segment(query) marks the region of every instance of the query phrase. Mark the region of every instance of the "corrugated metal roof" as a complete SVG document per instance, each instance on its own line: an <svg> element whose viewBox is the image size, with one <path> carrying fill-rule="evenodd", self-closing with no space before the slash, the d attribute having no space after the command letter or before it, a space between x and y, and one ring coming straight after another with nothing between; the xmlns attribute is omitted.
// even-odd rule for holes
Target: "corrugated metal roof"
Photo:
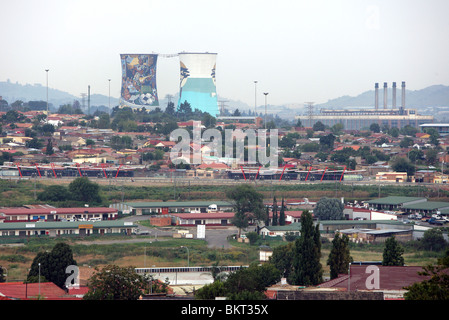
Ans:
<svg viewBox="0 0 449 320"><path fill-rule="evenodd" d="M374 199L367 201L370 204L381 204L394 205L398 205L409 202L413 201L422 200L427 201L427 199L423 197L414 197L394 196L390 196L386 197L377 199Z"/></svg>
<svg viewBox="0 0 449 320"><path fill-rule="evenodd" d="M65 214L88 213L92 214L97 213L110 213L117 212L117 209L104 207L80 207L76 208L30 208L32 209L26 208L14 208L0 209L0 213L7 215L20 215L27 214L34 215L57 214Z"/></svg>
<svg viewBox="0 0 449 320"><path fill-rule="evenodd" d="M219 206L232 206L232 203L225 201L216 201L213 200L209 201L187 201L177 202L173 201L163 202L127 202L123 204L137 208L152 208L173 207L205 207L210 205L215 204Z"/></svg>
<svg viewBox="0 0 449 320"><path fill-rule="evenodd" d="M449 202L435 201L425 201L427 202L422 202L414 204L404 205L403 208L406 209L426 210L433 210L441 208L445 208L443 209L449 208Z"/></svg>
<svg viewBox="0 0 449 320"><path fill-rule="evenodd" d="M101 228L134 227L138 226L130 222L126 222L122 220L107 220L105 221L84 221L64 222L60 221L56 222L16 222L0 223L0 230L17 230L52 229L78 229L80 225L91 225L95 228Z"/></svg>

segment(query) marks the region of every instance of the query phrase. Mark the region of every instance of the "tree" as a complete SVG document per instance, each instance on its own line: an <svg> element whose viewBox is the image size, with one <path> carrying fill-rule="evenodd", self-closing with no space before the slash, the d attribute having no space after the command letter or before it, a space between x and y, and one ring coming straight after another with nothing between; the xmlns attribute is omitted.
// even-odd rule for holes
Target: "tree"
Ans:
<svg viewBox="0 0 449 320"><path fill-rule="evenodd" d="M410 176L414 175L416 169L414 165L408 160L404 158L400 157L396 157L392 162L391 165L392 169L397 172L407 172L407 175Z"/></svg>
<svg viewBox="0 0 449 320"><path fill-rule="evenodd" d="M372 131L374 133L379 133L380 131L380 127L378 123L372 123L370 126L370 131Z"/></svg>
<svg viewBox="0 0 449 320"><path fill-rule="evenodd" d="M83 300L137 300L142 294L148 285L144 278L135 272L134 267L121 267L114 265L109 265L102 268L101 271L97 266L96 272L89 280L88 285L89 289L88 293L84 295Z"/></svg>
<svg viewBox="0 0 449 320"><path fill-rule="evenodd" d="M54 151L52 141L51 139L48 139L47 146L46 145L46 150L45 154L50 155L54 154Z"/></svg>
<svg viewBox="0 0 449 320"><path fill-rule="evenodd" d="M87 203L101 203L102 200L99 193L99 185L90 181L87 177L78 177L69 184L69 190L71 194L72 199L76 201L81 201Z"/></svg>
<svg viewBox="0 0 449 320"><path fill-rule="evenodd" d="M307 210L302 213L300 221L301 225L300 237L295 242L293 266L294 269L292 279L294 285L303 285L305 286L316 285L322 282L322 276L323 272L321 262L320 264L321 252L321 241L318 223L314 228L312 214Z"/></svg>
<svg viewBox="0 0 449 320"><path fill-rule="evenodd" d="M282 198L281 209L280 208L279 219L279 224L280 226L284 226L285 224L285 211L284 198Z"/></svg>
<svg viewBox="0 0 449 320"><path fill-rule="evenodd" d="M276 197L274 196L272 208L272 224L273 226L277 226L278 224L278 216L277 212L278 208Z"/></svg>
<svg viewBox="0 0 449 320"><path fill-rule="evenodd" d="M248 220L251 218L260 222L264 222L266 219L266 211L262 208L264 208L263 201L263 195L257 192L255 188L251 185L243 184L230 189L226 193L227 198L233 202L233 206L235 211L233 222L239 229L239 237L242 228L246 228L248 224Z"/></svg>
<svg viewBox="0 0 449 320"><path fill-rule="evenodd" d="M325 126L321 121L317 121L313 126L312 129L313 127L313 131L325 131Z"/></svg>
<svg viewBox="0 0 449 320"><path fill-rule="evenodd" d="M334 143L336 138L331 132L330 134L325 136L321 136L319 140L320 144L320 145L324 151L328 150L332 150L334 147Z"/></svg>
<svg viewBox="0 0 449 320"><path fill-rule="evenodd" d="M37 254L32 263L27 279L28 282L39 282L39 273L41 276L40 282L51 281L60 288L64 288L68 275L66 272L67 267L71 265L77 265L76 261L73 258L72 250L68 244L60 242L54 246L51 252L41 252Z"/></svg>
<svg viewBox="0 0 449 320"><path fill-rule="evenodd" d="M432 228L430 229L425 231L421 240L421 247L425 250L436 251L440 251L444 249L447 245L447 243L445 239L441 230L436 228Z"/></svg>
<svg viewBox="0 0 449 320"><path fill-rule="evenodd" d="M423 271L418 274L429 278L420 282L415 282L410 286L405 288L407 291L404 295L405 300L449 300L449 248L447 248L444 257L439 259L438 260L436 265L430 265L423 267Z"/></svg>
<svg viewBox="0 0 449 320"><path fill-rule="evenodd" d="M323 197L318 201L314 210L314 216L321 220L343 220L343 213L344 205L338 199L334 199Z"/></svg>
<svg viewBox="0 0 449 320"><path fill-rule="evenodd" d="M262 298L263 291L269 286L274 284L280 280L280 271L271 264L264 264L260 266L254 264L246 268L242 268L230 274L226 280L225 285L228 297L233 300L236 300L245 297L238 295L245 292L250 293L259 293L256 297Z"/></svg>
<svg viewBox="0 0 449 320"><path fill-rule="evenodd" d="M339 274L345 273L348 269L349 265L353 260L350 255L349 244L349 240L348 236L344 234L341 237L339 232L336 233L332 242L332 247L326 264L330 266L330 275L331 279L337 278Z"/></svg>
<svg viewBox="0 0 449 320"><path fill-rule="evenodd" d="M403 255L404 251L403 247L397 242L394 236L392 236L386 240L383 254L383 258L382 265L387 266L403 266L404 264L404 259L402 255Z"/></svg>
<svg viewBox="0 0 449 320"><path fill-rule="evenodd" d="M0 283L6 282L5 281L4 270L2 266L0 264Z"/></svg>
<svg viewBox="0 0 449 320"><path fill-rule="evenodd" d="M286 278L290 283L290 277L292 273L293 267L293 262L295 243L293 242L288 243L288 244L275 247L273 250L272 256L270 258L269 263L273 264L280 272L282 277Z"/></svg>
<svg viewBox="0 0 449 320"><path fill-rule="evenodd" d="M66 201L70 199L70 194L66 186L62 185L50 185L45 188L45 190L37 195L37 199L41 201L49 201L53 202Z"/></svg>

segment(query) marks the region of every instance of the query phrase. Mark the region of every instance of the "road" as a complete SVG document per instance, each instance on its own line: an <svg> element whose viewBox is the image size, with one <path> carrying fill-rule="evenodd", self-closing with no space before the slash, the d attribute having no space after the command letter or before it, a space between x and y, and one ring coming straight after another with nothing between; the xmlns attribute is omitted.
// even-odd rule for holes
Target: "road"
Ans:
<svg viewBox="0 0 449 320"><path fill-rule="evenodd" d="M208 244L209 248L223 249L227 249L231 247L228 240L228 237L234 234L238 234L238 229L232 225L227 227L206 227L205 239ZM158 239L158 237L172 237L178 230L171 227L159 227L151 228L139 225L139 230L144 231L149 231L151 236L154 236L154 239ZM137 223L136 222L140 221L145 220L150 218L150 216L136 216L135 215L124 218L125 221ZM184 229L189 231L193 236L196 240L197 234L197 227L185 227ZM135 240L139 239L132 239Z"/></svg>

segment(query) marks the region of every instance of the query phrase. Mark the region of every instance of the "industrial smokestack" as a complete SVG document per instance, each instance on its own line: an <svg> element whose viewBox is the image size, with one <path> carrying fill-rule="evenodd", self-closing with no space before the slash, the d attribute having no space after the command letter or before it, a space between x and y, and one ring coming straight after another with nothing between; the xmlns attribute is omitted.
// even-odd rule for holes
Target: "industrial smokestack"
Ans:
<svg viewBox="0 0 449 320"><path fill-rule="evenodd" d="M402 108L405 109L405 82L402 82Z"/></svg>
<svg viewBox="0 0 449 320"><path fill-rule="evenodd" d="M375 83L375 110L378 110L378 94L379 84L377 83Z"/></svg>
<svg viewBox="0 0 449 320"><path fill-rule="evenodd" d="M387 84L388 83L384 82L384 109L387 109Z"/></svg>
<svg viewBox="0 0 449 320"><path fill-rule="evenodd" d="M396 107L396 82L393 82L393 86L392 99L392 109L395 109Z"/></svg>
<svg viewBox="0 0 449 320"><path fill-rule="evenodd" d="M88 85L88 115L90 115L90 85Z"/></svg>

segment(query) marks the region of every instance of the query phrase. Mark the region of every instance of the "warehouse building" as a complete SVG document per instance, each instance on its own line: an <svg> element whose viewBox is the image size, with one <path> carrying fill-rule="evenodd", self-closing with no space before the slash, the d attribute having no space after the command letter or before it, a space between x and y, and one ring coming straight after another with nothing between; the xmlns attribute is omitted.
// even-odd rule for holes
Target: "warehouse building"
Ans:
<svg viewBox="0 0 449 320"><path fill-rule="evenodd" d="M86 207L64 208L44 207L46 208L30 208L22 207L20 208L0 208L0 222L21 222L44 221L91 221L112 220L117 219L118 214L118 210L113 208L99 207Z"/></svg>
<svg viewBox="0 0 449 320"><path fill-rule="evenodd" d="M0 237L21 237L48 236L53 237L67 235L87 236L90 235L120 234L129 235L136 233L137 229L137 225L125 221L116 220L112 221L105 221L85 222L81 221L67 222L22 222L0 223Z"/></svg>
<svg viewBox="0 0 449 320"><path fill-rule="evenodd" d="M176 213L201 213L223 211L227 211L232 210L233 206L230 202L224 201L217 201L212 200L208 201L189 201L145 202L128 202L113 204L110 207L120 211L124 214L144 215Z"/></svg>

